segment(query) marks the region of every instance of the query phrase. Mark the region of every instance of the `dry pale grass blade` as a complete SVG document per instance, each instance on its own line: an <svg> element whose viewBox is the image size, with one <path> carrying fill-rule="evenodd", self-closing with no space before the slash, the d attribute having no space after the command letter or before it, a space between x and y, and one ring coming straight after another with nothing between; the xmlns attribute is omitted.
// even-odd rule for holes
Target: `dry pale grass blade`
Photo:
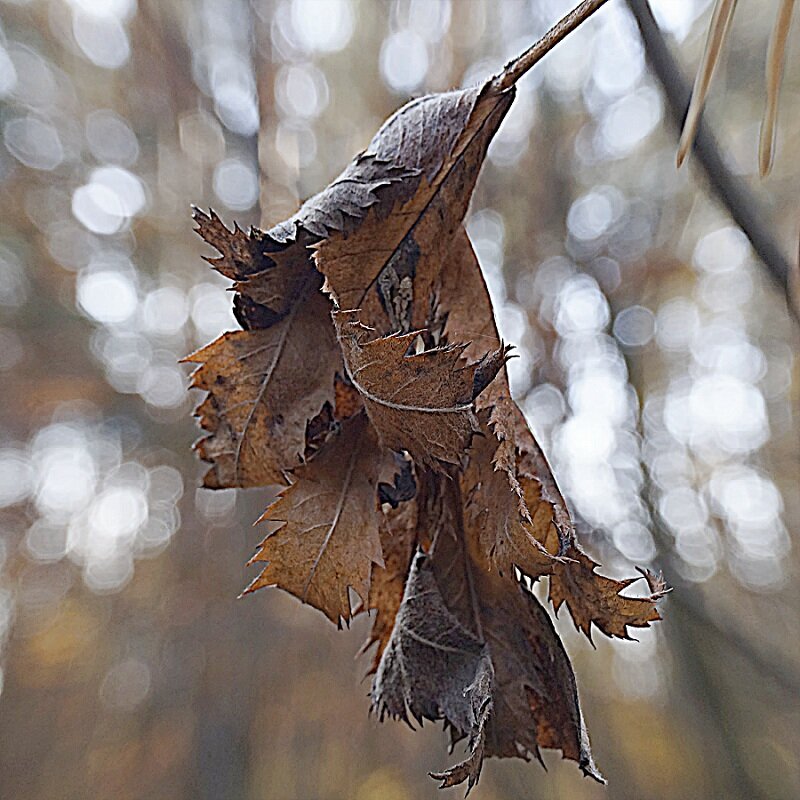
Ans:
<svg viewBox="0 0 800 800"><path fill-rule="evenodd" d="M790 268L788 273L787 290L787 296L789 305L798 319L800 319L800 252L798 252L798 259Z"/></svg>
<svg viewBox="0 0 800 800"><path fill-rule="evenodd" d="M786 46L791 23L795 0L782 0L775 23L769 45L766 64L766 84L767 96L765 112L760 133L759 150L759 170L762 177L766 176L771 170L773 160L776 135L776 124L780 90L783 74Z"/></svg>
<svg viewBox="0 0 800 800"><path fill-rule="evenodd" d="M693 143L715 68L718 62L730 28L730 23L738 0L716 0L705 48L694 86L678 149L677 160L678 167L682 164Z"/></svg>

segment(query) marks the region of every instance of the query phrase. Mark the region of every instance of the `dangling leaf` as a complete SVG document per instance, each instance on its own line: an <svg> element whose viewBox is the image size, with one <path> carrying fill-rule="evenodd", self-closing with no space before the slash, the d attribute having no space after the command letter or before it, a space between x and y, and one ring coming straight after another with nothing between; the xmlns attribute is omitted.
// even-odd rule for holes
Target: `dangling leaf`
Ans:
<svg viewBox="0 0 800 800"><path fill-rule="evenodd" d="M196 411L209 435L196 445L200 457L213 465L203 481L208 488L261 486L284 482L284 473L302 463L308 422L319 413L324 403L334 400L334 377L341 364L341 357L328 318L329 303L311 282L307 287L308 299L298 302L286 316L270 327L261 330L230 332L188 357L185 361L200 364L192 377L192 386L210 393Z"/></svg>
<svg viewBox="0 0 800 800"><path fill-rule="evenodd" d="M362 413L344 423L338 437L330 440L311 463L296 470L293 483L267 509L259 521L280 522L281 526L265 538L250 563L264 562L267 566L245 591L250 592L275 584L322 611L333 622L348 621L353 615L349 595L350 587L364 600L369 596L372 564L383 565L380 534L381 512L378 506L377 487L385 455L378 445Z"/></svg>
<svg viewBox="0 0 800 800"><path fill-rule="evenodd" d="M643 597L630 597L620 594L638 579L633 578L619 581L600 575L595 571L599 565L583 552L576 543L572 543L566 554L570 561L556 566L550 579L550 599L556 611L566 602L576 628L581 631L591 640L593 622L606 636L631 639L628 627L646 627L661 618L657 608L658 601L669 591L662 577L648 572L642 573L650 589L650 594Z"/></svg>
<svg viewBox="0 0 800 800"><path fill-rule="evenodd" d="M511 105L518 77L605 0L586 0L539 43L481 86L420 98L399 109L334 182L303 204L293 217L267 231L228 229L214 213L196 212L199 234L221 254L211 263L234 283L234 313L244 330L227 334L193 355L195 386L209 393L197 412L209 435L198 444L199 455L211 463L206 486L250 486L289 482L261 518L271 527L251 562L265 565L246 591L277 585L341 624L363 609L375 612L366 648L374 645L372 701L380 716L444 721L454 744L466 739L466 759L437 776L444 786L476 784L485 757L540 757L540 748L558 749L590 776L602 780L592 760L572 668L547 612L518 579L548 576L555 609L566 603L577 626L589 634L592 622L610 636L627 636L627 629L657 619L655 603L665 590L654 583L650 598L626 598L619 593L629 584L597 576L595 563L578 548L572 519L546 458L510 395L505 366L510 351L499 339L486 286L463 222L488 146Z"/></svg>

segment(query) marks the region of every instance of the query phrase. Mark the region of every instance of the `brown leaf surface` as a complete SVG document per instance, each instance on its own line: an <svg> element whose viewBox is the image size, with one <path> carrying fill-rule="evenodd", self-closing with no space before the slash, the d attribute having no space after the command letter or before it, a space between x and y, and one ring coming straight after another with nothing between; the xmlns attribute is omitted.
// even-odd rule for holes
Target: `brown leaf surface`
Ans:
<svg viewBox="0 0 800 800"><path fill-rule="evenodd" d="M189 356L186 360L200 365L193 375L192 386L210 392L195 412L210 435L200 440L196 447L201 458L212 465L204 479L204 486L212 488L261 486L284 482L284 473L301 463L305 447L306 425L334 395L334 376L341 363L338 347L328 314L330 303L314 284L319 282L312 275L306 288L307 298L296 303L290 313L267 329L225 333L214 342Z"/></svg>
<svg viewBox="0 0 800 800"><path fill-rule="evenodd" d="M301 292L309 272L313 270L313 262L308 247L334 231L347 232L356 228L369 208L377 203L379 190L394 187L396 197L413 192L416 181L416 172L406 170L389 161L367 154L361 154L352 161L340 176L321 192L305 202L294 216L265 232L252 228L248 235L235 224L233 230L228 229L212 210L208 215L198 209L193 209L199 235L220 252L220 258L205 258L215 269L236 282L234 288L238 293L234 301L234 313L245 330L268 327L289 310Z"/></svg>
<svg viewBox="0 0 800 800"><path fill-rule="evenodd" d="M274 248L307 247L309 242L325 238L336 232L350 233L360 226L369 209L380 201L383 206L387 193L401 198L412 193L418 178L418 171L399 162L390 151L372 152L368 150L358 154L339 176L322 191L308 199L291 218L274 226L264 234Z"/></svg>
<svg viewBox="0 0 800 800"><path fill-rule="evenodd" d="M667 590L648 576L652 591L648 597L636 598L621 596L621 592L638 578L619 581L597 574L599 565L580 549L571 515L544 453L530 432L518 407L513 407L518 441L522 442L518 455L518 468L521 482L525 485L525 495L531 508L536 507L535 495L551 508L553 525L543 543L550 552L564 557L554 564L550 580L549 596L556 612L566 602L576 627L591 640L591 624L594 623L606 636L630 639L627 626L644 627L661 618L656 606Z"/></svg>
<svg viewBox="0 0 800 800"><path fill-rule="evenodd" d="M559 555L563 555L566 548L575 537L574 523L570 511L557 483L551 467L541 447L530 430L521 410L515 403L511 409L517 449L517 471L519 475L534 478L539 484L540 497L552 506L553 512L553 520L560 544Z"/></svg>
<svg viewBox="0 0 800 800"><path fill-rule="evenodd" d="M539 747L559 748L565 757L577 760L584 773L602 781L593 762L579 708L574 677L566 654L546 612L531 594L518 585L480 568L465 554L455 532L441 530L431 555L416 555L395 627L373 682L373 705L382 717L444 719L451 729L453 741L468 737L469 752L465 761L436 776L447 787L467 780L470 789L478 779L484 756L520 757L539 756Z"/></svg>
<svg viewBox="0 0 800 800"><path fill-rule="evenodd" d="M480 413L481 435L474 438L468 456L468 465L460 479L465 508L465 523L477 542L478 559L488 568L496 569L500 574L513 578L515 566L528 576L535 579L552 571L558 551L548 552L546 545L553 520L553 507L540 496L538 481L526 478L524 488L517 476L516 457L511 399L500 397L495 406Z"/></svg>
<svg viewBox="0 0 800 800"><path fill-rule="evenodd" d="M481 379L476 387L476 374L482 369L481 375L489 380L496 375L505 358L505 348L488 354L483 361L467 365L461 358L463 348L452 345L407 355L417 337L416 333L396 334L374 339L375 332L360 323L357 311L339 311L333 315L349 378L361 395L371 422L385 447L396 451L407 450L418 464L439 468L438 461L459 465L477 425L472 405L474 397L484 388Z"/></svg>
<svg viewBox="0 0 800 800"><path fill-rule="evenodd" d="M364 609L376 611L366 647L376 645L372 699L381 716L443 719L454 743L467 738L467 759L438 776L444 786L475 785L485 757L540 757L540 748L556 748L599 781L582 718L572 668L547 612L516 577L517 569L532 579L550 575L550 596L556 610L566 602L577 627L590 635L592 622L610 636L627 636L628 626L645 625L659 617L654 604L666 589L650 574L651 596L642 600L619 595L630 584L596 575L596 564L577 547L573 520L547 461L510 394L505 365L509 350L499 340L488 292L462 221L489 145L514 98L513 83L556 41L601 3L590 1L577 10L543 40L483 86L420 98L399 109L331 185L305 202L294 216L265 232L226 228L214 213L194 212L199 234L221 254L210 263L235 283L234 312L244 331L226 334L188 359L199 364L193 383L210 394L197 411L209 435L198 444L199 455L212 463L206 486L253 486L285 479L291 481L261 519L279 525L264 539L252 561L266 566L245 592L274 584L316 607L338 624ZM351 607L351 588L362 601Z"/></svg>
<svg viewBox="0 0 800 800"><path fill-rule="evenodd" d="M396 616L401 604L404 590L416 544L417 509L415 499L399 504L398 509L391 509L385 514L380 530L384 566L373 564L367 608L375 613L370 633L361 650L365 652L376 643L377 647L372 658L371 672L376 671L394 626Z"/></svg>
<svg viewBox="0 0 800 800"><path fill-rule="evenodd" d="M207 215L201 209L194 209L193 217L197 225L196 232L220 253L219 258L204 258L220 273L235 281L234 289L247 296L247 300L269 309L277 317L283 316L302 295L314 267L305 248L299 247L278 250L268 236L254 228L247 234L234 223L233 231L227 228L212 209ZM252 327L267 327L261 324Z"/></svg>
<svg viewBox="0 0 800 800"><path fill-rule="evenodd" d="M647 572L642 573L650 585L651 594L645 597L626 597L619 594L639 578L635 578L619 581L597 574L596 569L600 566L581 550L576 543L572 543L565 554L571 561L556 566L550 579L549 596L556 612L566 602L576 628L581 631L591 640L593 622L606 636L630 639L628 627L648 627L650 623L661 619L657 606L658 601L667 593L668 589L662 578Z"/></svg>
<svg viewBox="0 0 800 800"><path fill-rule="evenodd" d="M461 226L454 236L446 268L439 272L434 289L437 307L444 318L444 340L448 342L462 342L467 343L463 356L468 360L478 360L485 352L497 350L501 345L486 284L476 255L465 229ZM495 379L476 400L476 408L481 409L493 405L498 396L510 396L505 364Z"/></svg>
<svg viewBox="0 0 800 800"><path fill-rule="evenodd" d="M489 82L482 88L472 88L424 97L405 105L382 126L365 152L416 174L416 179L383 189L380 202L354 232L332 234L316 247L315 260L340 308L361 310L361 320L383 333L423 328L428 315L432 285L449 260L452 241L459 231L489 143L513 100L514 89L498 93Z"/></svg>
<svg viewBox="0 0 800 800"><path fill-rule="evenodd" d="M211 208L208 214L198 208L193 208L193 219L197 225L195 230L201 238L221 254L217 258L203 257L209 264L224 276L236 281L245 279L250 275L267 269L272 265L264 250L262 234L254 229L246 234L235 222L232 230L228 229L216 213Z"/></svg>
<svg viewBox="0 0 800 800"><path fill-rule="evenodd" d="M461 482L468 516L477 532L484 556L500 571L513 576L512 563L533 578L550 571L554 563L552 556L560 554L572 530L571 518L546 460L528 427L519 408L511 398L505 364L494 380L476 400L483 436L473 438L468 465ZM437 302L445 316L444 339L470 342L463 355L474 359L486 348L498 347L500 343L487 288L470 240L463 229L454 239L450 268L442 272L436 288ZM554 517L561 524L554 528Z"/></svg>
<svg viewBox="0 0 800 800"><path fill-rule="evenodd" d="M296 469L293 482L266 510L259 521L279 522L284 524L264 539L250 563L263 562L267 564L261 573L246 589L246 593L268 586L278 586L320 610L336 624L353 616L348 590L350 586L362 599L369 598L372 564L382 565L380 528L382 516L377 499L377 485L385 458L370 429L365 415L361 414L344 422L338 436L327 443L312 462Z"/></svg>
<svg viewBox="0 0 800 800"><path fill-rule="evenodd" d="M484 644L475 632L460 622L448 609L429 562L429 557L420 552L415 556L395 625L374 681L373 702L381 717L387 714L408 721L408 712L419 722L424 718L430 720L447 719L461 731L470 731L474 724L474 715L465 689L472 684L484 650Z"/></svg>

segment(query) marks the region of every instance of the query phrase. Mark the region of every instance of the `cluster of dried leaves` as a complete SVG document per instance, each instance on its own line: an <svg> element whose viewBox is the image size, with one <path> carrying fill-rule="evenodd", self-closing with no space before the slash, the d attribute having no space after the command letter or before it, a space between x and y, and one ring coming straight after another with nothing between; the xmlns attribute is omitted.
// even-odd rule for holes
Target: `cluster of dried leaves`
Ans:
<svg viewBox="0 0 800 800"><path fill-rule="evenodd" d="M362 611L374 611L369 646L374 645L372 703L380 717L443 720L454 742L467 739L467 759L438 776L444 786L477 781L484 757L539 757L539 748L556 748L599 781L579 707L573 670L547 612L522 581L547 577L554 609L566 604L577 627L590 637L593 624L607 635L628 638L628 626L644 626L659 618L655 605L665 587L648 574L652 595L639 599L620 595L629 584L597 575L595 562L579 549L570 515L546 461L510 394L504 366L509 350L498 339L490 302L463 220L487 147L514 99L509 69L480 87L423 97L398 110L332 185L306 202L292 218L266 231L228 230L214 213L195 212L199 234L222 254L211 265L235 282L234 310L243 330L227 333L188 358L197 365L192 385L209 393L196 411L207 434L196 447L210 466L203 485L210 488L285 485L260 519L274 524L252 560L265 566L246 591L278 585L340 624Z"/></svg>

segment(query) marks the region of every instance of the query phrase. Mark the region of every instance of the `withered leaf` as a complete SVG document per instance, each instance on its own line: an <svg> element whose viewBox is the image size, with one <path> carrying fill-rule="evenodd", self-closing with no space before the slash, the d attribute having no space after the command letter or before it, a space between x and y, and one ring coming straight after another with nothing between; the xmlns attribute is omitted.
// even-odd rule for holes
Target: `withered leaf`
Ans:
<svg viewBox="0 0 800 800"><path fill-rule="evenodd" d="M566 602L576 628L581 631L591 640L593 622L606 636L630 639L628 627L648 627L650 623L661 619L657 606L658 602L669 590L661 577L648 572L642 572L652 592L646 597L625 597L620 593L639 578L618 581L601 575L596 572L598 565L573 542L565 554L570 560L556 566L550 578L549 596L556 612Z"/></svg>
<svg viewBox="0 0 800 800"><path fill-rule="evenodd" d="M413 499L416 494L416 481L414 476L413 463L410 459L399 453L394 453L395 471L394 475L390 476L391 483L387 481L379 483L379 499L382 504L388 503L392 509L397 509L400 504Z"/></svg>
<svg viewBox="0 0 800 800"><path fill-rule="evenodd" d="M197 224L196 231L200 237L220 253L219 258L203 257L211 266L225 276L233 280L243 280L249 275L269 268L271 264L265 252L260 232L251 229L250 233L245 233L235 222L233 230L229 230L212 208L208 214L198 208L193 208L193 219Z"/></svg>
<svg viewBox="0 0 800 800"><path fill-rule="evenodd" d="M252 229L246 234L235 222L233 230L228 229L212 209L208 214L195 207L193 217L197 225L196 232L220 253L219 258L205 258L211 265L222 274L235 281L234 288L247 296L247 301L266 307L276 316L269 316L270 323L283 315L301 298L314 268L305 249L300 247L280 249L269 237L260 231ZM268 326L256 324L256 328Z"/></svg>
<svg viewBox="0 0 800 800"><path fill-rule="evenodd" d="M416 181L416 171L409 171L391 162L369 154L361 154L324 190L306 201L294 216L264 232L253 228L248 235L235 224L233 230L227 229L213 210L208 214L194 208L197 233L221 253L220 258L205 258L215 269L235 281L234 288L239 293L234 302L234 311L244 329L257 329L270 326L295 303L314 264L308 247L335 230L345 232L357 226L369 208L378 202L378 190L396 185L400 196L406 191L413 191L409 183Z"/></svg>
<svg viewBox="0 0 800 800"><path fill-rule="evenodd" d="M421 98L400 109L333 183L305 202L294 216L264 232L226 228L214 213L195 212L200 235L221 253L211 264L235 283L234 313L244 330L224 336L189 358L199 365L193 383L210 394L197 411L209 435L198 444L198 453L212 464L206 486L254 486L286 479L290 483L261 517L274 525L252 560L266 565L246 591L276 585L314 606L339 625L366 607L376 612L367 646L376 645L372 699L381 716L443 719L454 743L467 738L467 759L437 776L445 787L478 781L484 757L540 757L540 748L556 748L598 780L579 706L573 670L546 610L517 579L517 570L534 579L548 574L554 607L567 603L577 627L590 634L592 621L608 635L627 636L627 628L658 619L654 604L666 589L651 576L651 597L637 600L619 595L628 584L597 576L595 563L578 548L572 518L545 457L511 397L504 365L509 353L499 340L487 289L462 221L489 144L514 99L514 82L594 4L584 4L553 33L482 86ZM351 608L352 589L361 601Z"/></svg>
<svg viewBox="0 0 800 800"><path fill-rule="evenodd" d="M250 563L267 563L262 572L246 589L246 593L268 586L278 586L318 609L336 624L353 616L349 595L350 587L364 600L369 597L372 564L383 565L380 532L382 514L377 503L377 485L385 457L369 427L366 417L363 413L344 422L338 436L328 441L312 462L295 470L293 481L266 510L259 521L279 522L284 524L264 539Z"/></svg>
<svg viewBox="0 0 800 800"><path fill-rule="evenodd" d="M486 730L493 711L492 695L496 680L491 659L486 651L479 661L473 682L463 691L468 700L472 718L472 722L468 738L468 755L464 760L440 773L430 773L431 778L441 781L440 788L449 788L467 782L467 795L478 781L486 754ZM453 746L464 737L449 720L445 723L450 727L451 741Z"/></svg>
<svg viewBox="0 0 800 800"><path fill-rule="evenodd" d="M417 336L415 332L375 338L375 332L360 323L357 311L337 311L333 315L349 378L362 397L371 422L385 447L396 451L407 450L418 464L438 468L438 461L459 465L477 425L472 406L474 398L484 387L484 380L493 378L503 363L507 353L502 347L479 362L467 365L461 358L462 348L453 345L408 355Z"/></svg>
<svg viewBox="0 0 800 800"><path fill-rule="evenodd" d="M418 171L397 161L391 152L372 153L369 148L356 156L340 175L322 191L308 199L291 218L272 227L265 235L276 246L290 247L296 243L305 248L309 242L325 238L335 232L348 233L361 225L364 217L369 209L383 199L387 192L396 191L401 197L412 191L417 179Z"/></svg>
<svg viewBox="0 0 800 800"><path fill-rule="evenodd" d="M482 624L491 649L496 678L493 703L494 713L487 728L485 753L490 756L511 757L522 755L522 748L540 759L539 748L559 749L564 757L576 761L584 774L602 782L602 777L594 763L584 722L579 706L576 682L568 657L547 613L535 597L521 586L509 587L489 573L478 573L477 590L486 598L482 604Z"/></svg>
<svg viewBox="0 0 800 800"><path fill-rule="evenodd" d="M447 787L467 780L469 789L478 780L484 756L520 757L539 756L539 747L559 748L565 757L576 760L587 775L603 780L594 765L578 704L574 677L567 656L546 613L533 596L519 585L508 582L459 555L456 539L441 531L432 555L416 555L395 627L373 682L373 705L380 714L406 719L409 713L417 719L446 720L455 742L467 736L470 751L465 761L436 776ZM456 591L470 601L460 610L448 605L447 598L457 596ZM463 608L470 608L473 614L465 620Z"/></svg>
<svg viewBox="0 0 800 800"><path fill-rule="evenodd" d="M478 545L478 557L487 567L496 569L501 575L514 576L514 566L533 579L552 572L559 547L549 553L546 545L553 521L553 507L541 498L537 481L526 478L524 489L517 475L514 433L510 408L513 403L510 398L500 397L495 407L479 412L481 435L474 437L468 456L468 464L461 478L462 492L465 505L465 523Z"/></svg>
<svg viewBox="0 0 800 800"><path fill-rule="evenodd" d="M345 234L358 227L368 210L378 202L380 192L393 188L402 196L416 180L416 172L369 153L363 153L358 155L334 181L321 192L305 201L295 215L288 220L280 223L261 235L270 259L278 266L286 277L282 284L270 270L261 270L236 283L236 288L254 302L271 307L272 297L289 281L294 273L314 268L310 247L336 230Z"/></svg>
<svg viewBox="0 0 800 800"><path fill-rule="evenodd" d="M284 482L284 473L301 463L305 445L306 425L334 395L334 375L341 366L341 358L329 317L329 302L319 290L320 277L311 274L304 291L306 298L297 303L287 315L267 329L226 333L185 360L200 365L193 374L192 385L209 393L196 412L204 429L211 433L196 444L200 457L212 465L204 479L204 486L210 488L262 486Z"/></svg>
<svg viewBox="0 0 800 800"><path fill-rule="evenodd" d="M387 714L408 721L407 713L411 713L417 721L447 719L460 731L469 731L475 726L475 718L466 690L473 682L484 651L484 644L476 634L466 627L450 612L438 587L432 569L425 565L429 557L420 552L415 556L395 625L374 680L373 702L381 717ZM415 674L409 674L409 667Z"/></svg>
<svg viewBox="0 0 800 800"><path fill-rule="evenodd" d="M530 506L534 505L533 497L537 496L552 509L553 526L543 542L550 552L563 556L554 566L550 578L549 596L556 612L566 602L576 627L591 640L592 622L609 637L630 638L627 627L645 627L661 618L656 605L668 590L647 572L652 594L646 597L626 597L619 594L638 578L619 581L600 575L595 571L600 567L578 545L574 526L569 510L544 454L529 430L519 409L514 405L515 426L521 446L518 455L518 469Z"/></svg>
<svg viewBox="0 0 800 800"><path fill-rule="evenodd" d="M547 613L533 595L516 582L500 576L495 571L482 569L477 557L479 546L475 534L467 529L464 537L448 535L446 526L437 534L432 560L437 579L450 608L462 619L469 618L490 647L495 677L494 712L486 729L485 756L528 758L529 753L540 759L539 747L559 749L564 757L577 761L586 775L602 780L593 762L578 702L576 683L568 657ZM442 493L444 505L455 505L456 496L445 489ZM456 509L443 520L456 519L456 533L462 524Z"/></svg>
<svg viewBox="0 0 800 800"><path fill-rule="evenodd" d="M501 345L486 284L476 255L465 229L461 226L454 236L446 267L438 272L434 286L434 294L437 310L444 318L443 336L446 342L468 342L463 355L468 360L478 360L485 352L497 350ZM498 396L510 397L510 393L505 366L490 385L476 400L476 407L480 409L494 405Z"/></svg>
<svg viewBox="0 0 800 800"><path fill-rule="evenodd" d="M513 426L517 449L517 475L533 478L539 484L538 491L542 499L551 505L553 512L553 522L558 534L559 546L559 555L563 555L568 545L576 537L573 519L566 502L561 492L546 456L530 430L522 412L514 403L510 410L513 416Z"/></svg>
<svg viewBox="0 0 800 800"><path fill-rule="evenodd" d="M405 105L383 125L365 152L416 174L416 178L386 187L380 193L380 202L355 230L332 234L316 246L315 260L340 308L361 310L361 321L384 333L422 328L428 313L431 290L438 274L448 265L452 241L458 233L489 144L513 100L514 89L499 90L490 82L483 86L424 97ZM387 299L386 293L395 284L401 290L405 279L405 292Z"/></svg>
<svg viewBox="0 0 800 800"><path fill-rule="evenodd" d="M362 647L362 653L377 644L373 657L370 672L374 672L377 668L394 626L397 613L400 607L407 578L416 546L417 506L415 500L408 500L385 512L380 531L384 565L373 564L369 596L366 606L369 610L374 610L375 614L369 636Z"/></svg>

